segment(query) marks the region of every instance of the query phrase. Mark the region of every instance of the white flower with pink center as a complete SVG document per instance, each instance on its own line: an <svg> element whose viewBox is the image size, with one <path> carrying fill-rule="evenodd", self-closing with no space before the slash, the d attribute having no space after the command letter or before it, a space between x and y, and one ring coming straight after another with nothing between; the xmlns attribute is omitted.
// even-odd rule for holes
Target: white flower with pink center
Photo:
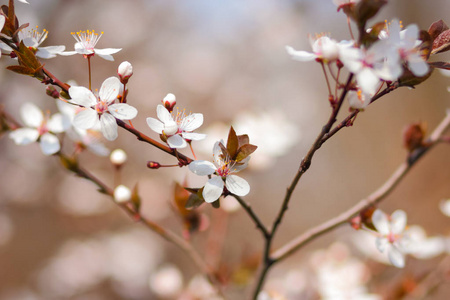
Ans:
<svg viewBox="0 0 450 300"><path fill-rule="evenodd" d="M225 187L233 194L240 196L246 196L250 191L250 186L246 180L238 176L231 174L238 172L246 167L250 158L248 156L245 160L238 164L230 159L228 155L223 153L219 144L223 142L216 142L213 149L213 153L214 163L208 162L210 161L198 160L194 161L189 164L189 170L200 176L217 175L208 180L204 187L202 194L206 202L210 203L218 200L222 194Z"/></svg>
<svg viewBox="0 0 450 300"><path fill-rule="evenodd" d="M340 59L349 71L355 74L357 82L361 90L365 93L373 95L378 91L380 80L391 81L395 81L402 73L402 68L399 59L399 55L395 48L385 41L381 40L376 42L368 49L363 48L347 47L341 48L340 55Z"/></svg>
<svg viewBox="0 0 450 300"><path fill-rule="evenodd" d="M159 120L149 117L146 120L149 127L154 131L166 137L167 138L167 142L170 148L185 148L187 145L187 141L204 139L207 135L191 132L199 128L203 123L203 114L199 113L190 114L186 115L185 111L178 111L172 114L162 105L157 105L157 115Z"/></svg>
<svg viewBox="0 0 450 300"><path fill-rule="evenodd" d="M34 142L39 141L42 152L46 155L51 155L58 152L60 149L60 143L55 133L60 133L65 131L70 125L70 121L64 116L58 113L51 116L44 116L44 113L35 105L31 103L25 103L21 108L21 116L24 122L27 127L17 129L11 132L9 136L17 145L26 145Z"/></svg>
<svg viewBox="0 0 450 300"><path fill-rule="evenodd" d="M402 26L400 22L396 19L395 19L386 25L386 31L381 32L381 38L389 42L392 47L398 51L399 59L405 62L412 73L416 76L421 77L427 74L429 70L429 66L428 65L421 56L418 48L416 47L420 44L419 35L419 27L415 24L408 25L405 30L401 30Z"/></svg>
<svg viewBox="0 0 450 300"><path fill-rule="evenodd" d="M80 54L86 57L96 54L105 60L114 61L112 54L119 52L122 48L110 48L100 49L94 48L100 39L103 34L103 31L99 34L94 31L86 30L88 31L79 31L75 33L73 32L71 33L77 42L74 44L75 51L69 51L61 53L61 55L65 55L67 56L76 54Z"/></svg>
<svg viewBox="0 0 450 300"><path fill-rule="evenodd" d="M409 241L409 237L406 233L407 215L403 210L397 210L389 216L377 208L372 216L372 221L378 233L378 236L376 240L376 245L379 251L384 253L386 251L390 261L395 267L402 268L405 266L405 259L404 255L406 247Z"/></svg>
<svg viewBox="0 0 450 300"><path fill-rule="evenodd" d="M122 120L132 120L137 114L136 108L124 103L114 103L119 93L121 83L117 77L110 77L104 81L100 89L98 98L88 88L76 86L69 87L69 94L71 98L71 102L86 108L78 112L73 119L73 125L81 129L90 129L99 126L105 138L111 141L115 140L118 136L116 118Z"/></svg>

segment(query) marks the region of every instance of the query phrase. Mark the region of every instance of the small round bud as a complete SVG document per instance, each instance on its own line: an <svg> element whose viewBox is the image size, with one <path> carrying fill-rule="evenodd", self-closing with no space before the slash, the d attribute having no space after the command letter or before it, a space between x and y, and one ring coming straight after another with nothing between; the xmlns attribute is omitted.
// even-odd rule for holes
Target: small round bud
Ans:
<svg viewBox="0 0 450 300"><path fill-rule="evenodd" d="M133 70L132 65L127 61L125 61L121 63L118 68L118 75L121 82L121 83L125 84L127 83L129 78L133 75Z"/></svg>
<svg viewBox="0 0 450 300"><path fill-rule="evenodd" d="M148 161L147 166L149 168L154 169L158 169L162 166L157 162L151 161Z"/></svg>
<svg viewBox="0 0 450 300"><path fill-rule="evenodd" d="M120 185L116 187L114 191L114 201L117 203L123 203L127 202L131 200L132 194L129 188L123 185Z"/></svg>
<svg viewBox="0 0 450 300"><path fill-rule="evenodd" d="M58 99L59 99L60 94L59 93L53 86L47 86L46 90L46 94L53 98Z"/></svg>
<svg viewBox="0 0 450 300"><path fill-rule="evenodd" d="M112 163L113 164L117 166L120 166L125 163L127 159L127 155L124 150L120 149L115 149L110 155L110 160Z"/></svg>
<svg viewBox="0 0 450 300"><path fill-rule="evenodd" d="M166 109L170 112L172 112L173 108L176 104L176 98L174 94L170 93L168 93L162 101L163 104Z"/></svg>
<svg viewBox="0 0 450 300"><path fill-rule="evenodd" d="M423 146L424 146L424 142L425 134L426 130L424 124L418 123L414 123L409 125L404 129L403 136L403 142L404 146L409 152L413 152L414 150Z"/></svg>

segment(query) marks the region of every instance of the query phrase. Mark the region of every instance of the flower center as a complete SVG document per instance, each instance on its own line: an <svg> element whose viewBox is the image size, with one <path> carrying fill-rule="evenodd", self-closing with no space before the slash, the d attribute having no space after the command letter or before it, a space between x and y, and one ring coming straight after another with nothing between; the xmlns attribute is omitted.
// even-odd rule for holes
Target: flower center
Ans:
<svg viewBox="0 0 450 300"><path fill-rule="evenodd" d="M108 110L108 103L104 101L101 101L101 100L95 105L95 109L99 115L103 114L104 112Z"/></svg>
<svg viewBox="0 0 450 300"><path fill-rule="evenodd" d="M91 30L86 30L88 31L79 31L75 33L73 32L71 33L78 43L80 43L86 50L90 50L93 51L95 46L100 39L103 34L103 31L99 34L95 32L95 30L89 31Z"/></svg>
<svg viewBox="0 0 450 300"><path fill-rule="evenodd" d="M37 31L38 27L37 25L35 29L21 30L22 40L26 39L30 39L33 41L34 45L30 47L36 47L40 45L47 37L48 35L48 31L45 29L44 29L41 34L38 30Z"/></svg>

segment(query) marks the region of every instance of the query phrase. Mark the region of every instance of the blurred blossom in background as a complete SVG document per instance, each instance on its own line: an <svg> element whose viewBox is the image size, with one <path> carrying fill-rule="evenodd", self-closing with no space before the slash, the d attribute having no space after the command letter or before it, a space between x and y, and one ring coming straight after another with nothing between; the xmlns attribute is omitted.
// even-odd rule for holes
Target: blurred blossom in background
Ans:
<svg viewBox="0 0 450 300"><path fill-rule="evenodd" d="M227 139L229 126L233 124L238 134L248 134L251 142L259 147L242 175L251 185L251 193L245 197L267 225L272 221L300 161L327 119L329 107L326 85L319 65L313 62L303 63L295 61L286 53L285 45L310 52L308 34L327 32L335 40L349 39L346 18L330 0L177 1L173 0L139 1L102 0L96 1L30 0L30 5L16 2L16 12L20 22L47 29L49 33L44 45L64 45L70 51L75 43L70 33L89 29L104 33L96 48L122 48L111 63L95 56L92 60L94 90L107 78L115 75L120 62L125 61L132 63L134 75L128 82L128 103L140 111L132 124L153 138L159 137L147 127L145 118L156 117L156 107L169 92L177 95L177 106L205 115L199 132L208 134L206 140L192 144L199 159L211 160L214 141ZM94 185L63 170L55 158L43 156L37 144L18 146L3 136L0 140L0 252L0 300L25 299L214 299L211 287L183 252L132 220L114 205L109 198L97 192ZM434 128L450 106L450 78L435 71L431 79L412 91L405 88L389 95L358 116L354 126L341 132L318 151L311 168L296 191L275 243L275 249L308 228L338 214L379 187L405 158L406 150L402 148L401 132L406 125L415 122L426 122L429 129ZM372 236L354 237L351 227L344 227L315 242L273 269L261 298L287 295L288 299L315 298L344 293L378 299L368 281L372 275L367 270L374 260L368 245L376 251ZM121 168L120 183L115 182L114 167L107 156L101 157L87 151L81 155L81 164L110 186L121 184L131 188L137 184L142 201L142 214L179 233L183 231L183 221L176 215L172 204L174 180L198 188L202 181L185 168L151 170L146 167L147 160L172 165L173 158L150 147L119 128L119 138L113 142L101 140L107 149L123 148L129 158ZM439 211L449 214L448 203L439 201L450 198L450 176L448 148L436 147L381 205L387 210L405 209L412 224L419 224L426 229L419 237L449 236L449 219ZM204 205L198 210L209 215L211 231L220 228L223 247L216 249L210 246L220 244L215 233L208 232L193 234L192 241L209 261L219 256L232 281L238 282L235 270L254 270L251 258L261 250L261 238L246 214L227 198L223 207L233 215ZM10 72L2 68L0 98L6 110L18 119L20 105L30 101L53 114L59 111L37 81ZM448 18L449 1L396 0L389 3L374 20L381 21L395 17L407 24L413 23L426 30L433 21ZM87 86L87 63L80 55L45 60L47 68L63 81L74 80L81 86ZM428 262L409 257L407 262L424 271ZM243 285L236 284L229 294L242 296ZM377 278L376 284L387 282L402 270L394 270L387 279ZM440 290L435 299L444 299L448 288ZM350 282L339 281L349 273L354 276ZM10 61L4 55L0 62L5 67ZM346 243L329 246L336 238ZM440 54L440 60L450 60L448 54ZM187 147L182 153L191 154ZM355 248L367 250L363 254Z"/></svg>

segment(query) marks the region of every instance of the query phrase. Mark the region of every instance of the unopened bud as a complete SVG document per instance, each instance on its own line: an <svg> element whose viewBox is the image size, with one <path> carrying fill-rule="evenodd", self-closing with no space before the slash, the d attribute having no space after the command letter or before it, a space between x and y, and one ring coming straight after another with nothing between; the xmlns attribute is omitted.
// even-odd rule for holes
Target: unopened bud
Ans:
<svg viewBox="0 0 450 300"><path fill-rule="evenodd" d="M405 129L403 133L403 137L404 147L410 152L414 151L414 150L423 146L424 144L425 131L426 131L422 123L415 123L411 124L407 127Z"/></svg>
<svg viewBox="0 0 450 300"><path fill-rule="evenodd" d="M129 78L133 75L133 70L132 65L127 61L125 61L121 63L118 68L118 75L121 82L121 83L125 84L127 83Z"/></svg>
<svg viewBox="0 0 450 300"><path fill-rule="evenodd" d="M176 98L174 94L170 93L165 96L165 97L162 101L163 104L166 109L170 112L172 112L173 109L176 104Z"/></svg>
<svg viewBox="0 0 450 300"><path fill-rule="evenodd" d="M124 203L130 201L132 196L131 190L127 187L123 185L120 185L116 187L114 191L114 201L117 203Z"/></svg>
<svg viewBox="0 0 450 300"><path fill-rule="evenodd" d="M157 162L151 161L148 161L147 166L149 168L154 169L158 169L162 166Z"/></svg>
<svg viewBox="0 0 450 300"><path fill-rule="evenodd" d="M115 149L110 155L110 160L112 163L113 164L117 166L120 166L125 163L127 159L127 155L124 150L120 149Z"/></svg>
<svg viewBox="0 0 450 300"><path fill-rule="evenodd" d="M60 94L59 93L53 86L47 86L46 90L46 94L53 98L58 99L59 99Z"/></svg>

